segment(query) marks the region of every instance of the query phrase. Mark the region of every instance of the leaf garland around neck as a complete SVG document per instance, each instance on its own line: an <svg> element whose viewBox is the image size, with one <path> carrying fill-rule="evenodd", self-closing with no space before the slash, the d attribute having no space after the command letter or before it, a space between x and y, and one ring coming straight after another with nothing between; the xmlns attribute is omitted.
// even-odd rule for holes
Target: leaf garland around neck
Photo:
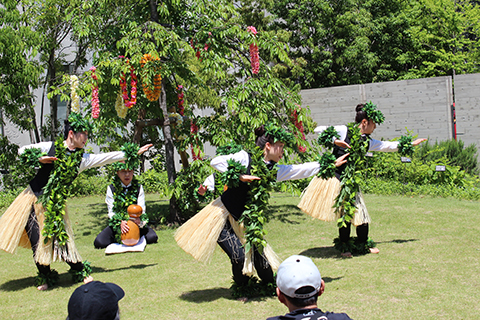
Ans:
<svg viewBox="0 0 480 320"><path fill-rule="evenodd" d="M40 157L45 156L48 154L44 152L42 152L40 148L28 148L24 150L20 156L20 161L22 165L35 168L41 166L41 164L39 161Z"/></svg>
<svg viewBox="0 0 480 320"><path fill-rule="evenodd" d="M113 188L114 186L113 195L113 208L114 216L109 220L109 224L114 230L115 238L118 243L121 243L121 221L126 221L130 218L127 211L128 206L132 204L137 204L138 200L138 194L137 194L139 186L138 180L134 176L130 185L125 191L122 185L120 178L116 174L113 181ZM147 214L142 214L141 217L146 215Z"/></svg>
<svg viewBox="0 0 480 320"><path fill-rule="evenodd" d="M238 222L244 223L245 231L245 251L247 252L254 247L261 253L266 245L264 237L266 233L264 226L267 221L266 209L268 205L270 194L276 184L278 168L276 164L270 171L264 160L264 152L257 146L251 154L251 167L250 174L259 177L261 180L254 180L250 183L250 189L248 193L248 198L245 206L246 210L242 214Z"/></svg>
<svg viewBox="0 0 480 320"><path fill-rule="evenodd" d="M330 149L334 147L334 138L339 139L340 135L333 126L330 126L320 134L317 140L318 143L328 149Z"/></svg>
<svg viewBox="0 0 480 320"><path fill-rule="evenodd" d="M369 143L368 140L363 138L359 127L354 123L350 123L347 125L350 138L350 148L346 151L350 153L347 159L347 164L341 176L341 188L339 194L335 200L334 209L341 212L341 217L337 221L338 227L343 227L352 220L356 211L356 198L357 194L360 190L359 183L362 179L362 172L366 167L365 155L368 150Z"/></svg>
<svg viewBox="0 0 480 320"><path fill-rule="evenodd" d="M44 212L45 218L42 233L45 238L45 244L50 240L58 242L59 246L63 246L67 243L68 238L63 221L63 217L65 213L66 200L70 194L70 187L73 181L78 176L78 169L82 159L83 153L83 149L76 149L74 152L68 151L64 144L64 140L60 136L55 142L55 156L57 159L54 163L54 169L50 175L48 182L43 188L43 192L38 201L41 202L46 211Z"/></svg>
<svg viewBox="0 0 480 320"><path fill-rule="evenodd" d="M398 148L398 152L401 156L405 156L410 157L413 155L414 151L414 147L412 143L413 138L409 134L408 136L404 136L402 135L399 140Z"/></svg>
<svg viewBox="0 0 480 320"><path fill-rule="evenodd" d="M385 118L383 114L380 110L377 109L377 106L370 101L371 102L366 103L362 109L366 114L367 119L372 121L377 124L381 124L384 122Z"/></svg>

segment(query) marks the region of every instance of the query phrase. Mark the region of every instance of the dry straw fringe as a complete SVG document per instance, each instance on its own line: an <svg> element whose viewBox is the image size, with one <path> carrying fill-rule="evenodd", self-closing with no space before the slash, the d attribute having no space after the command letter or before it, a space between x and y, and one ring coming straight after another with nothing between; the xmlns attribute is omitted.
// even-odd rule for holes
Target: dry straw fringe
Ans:
<svg viewBox="0 0 480 320"><path fill-rule="evenodd" d="M41 204L37 203L37 198L29 185L12 203L0 219L0 249L12 254L16 252L18 246L26 248L32 248L25 228L33 205L38 223L40 232L40 236L34 260L43 265L50 265L52 261L70 261L74 263L82 261L75 246L73 239L73 232L67 212L64 217L64 221L69 239L65 247L53 246L51 240L45 245L44 238L41 232L43 228L44 214L45 210ZM56 252L54 255L54 248Z"/></svg>
<svg viewBox="0 0 480 320"><path fill-rule="evenodd" d="M335 211L333 207L336 198L340 190L340 181L334 177L326 180L315 176L302 194L300 202L297 206L308 215L316 219L329 222L337 219Z"/></svg>
<svg viewBox="0 0 480 320"><path fill-rule="evenodd" d="M21 246L26 248L30 248L30 244L25 229L33 204L37 201L37 198L29 186L22 192L21 192L7 209L0 219L0 249L12 254L16 253L17 247Z"/></svg>
<svg viewBox="0 0 480 320"><path fill-rule="evenodd" d="M245 244L244 231L244 227L237 222L229 213L219 197L217 198L179 228L175 234L175 240L180 247L198 261L203 262L209 262L215 250L218 238L228 219L235 233L239 238L242 244ZM267 244L264 253L273 269L277 270L280 263L279 259L273 251L273 249ZM246 252L246 255L243 273L252 276L255 272L253 261L250 254Z"/></svg>
<svg viewBox="0 0 480 320"><path fill-rule="evenodd" d="M328 222L335 221L341 217L341 212L335 212L334 203L340 191L340 182L337 178L333 177L325 180L315 176L302 194L300 202L298 206L301 210L313 218ZM357 226L366 223L372 223L366 207L362 193L360 191L356 196L356 204L357 210L351 224Z"/></svg>
<svg viewBox="0 0 480 320"><path fill-rule="evenodd" d="M220 198L217 198L179 228L175 233L175 239L178 245L186 252L194 257L197 261L204 262L208 262L213 255L220 233L224 227L227 219L230 214L222 202Z"/></svg>

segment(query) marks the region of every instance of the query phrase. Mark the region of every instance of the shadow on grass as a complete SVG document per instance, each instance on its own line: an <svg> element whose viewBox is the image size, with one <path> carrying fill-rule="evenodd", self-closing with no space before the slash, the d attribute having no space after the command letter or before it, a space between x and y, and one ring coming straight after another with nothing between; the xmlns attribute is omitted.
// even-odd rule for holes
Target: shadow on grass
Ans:
<svg viewBox="0 0 480 320"><path fill-rule="evenodd" d="M328 246L330 247L320 247L307 249L298 254L301 255L307 256L313 258L324 258L322 259L329 258L341 258L343 259L340 254L333 246Z"/></svg>
<svg viewBox="0 0 480 320"><path fill-rule="evenodd" d="M93 266L92 267L92 274L101 273L105 273L114 272L122 270L135 269L144 269L150 267L152 267L158 265L158 263L153 263L151 264L142 264L132 265L125 267L116 268L112 269L106 269L101 267Z"/></svg>
<svg viewBox="0 0 480 320"><path fill-rule="evenodd" d="M232 296L232 292L230 289L217 287L217 288L206 289L202 290L196 290L188 292L181 294L180 299L190 302L197 303L202 303L211 302L222 298L230 300L238 300ZM253 302L264 301L268 299L274 297L268 297L258 297L250 298L244 303Z"/></svg>
<svg viewBox="0 0 480 320"><path fill-rule="evenodd" d="M379 243L400 243L398 244L410 242L419 241L419 239L392 239L394 240L384 241L376 241L377 245Z"/></svg>
<svg viewBox="0 0 480 320"><path fill-rule="evenodd" d="M34 286L35 282L35 276L25 277L26 278L15 279L8 281L0 285L0 291L10 291L10 292L23 290L30 287ZM121 270L132 269L144 269L148 267L152 267L157 265L157 263L152 264L143 264L131 265L131 266L113 269L105 269L101 267L92 266L92 274L100 273L113 272ZM59 274L59 279L57 283L52 287L55 288L60 287L67 288L73 286L77 286L78 284L71 281L71 276L68 272L64 272L66 273Z"/></svg>
<svg viewBox="0 0 480 320"><path fill-rule="evenodd" d="M202 303L209 302L217 300L221 298L232 299L231 292L228 288L222 288L219 287L215 288L200 290L196 290L180 294L180 299L190 302L198 303Z"/></svg>
<svg viewBox="0 0 480 320"><path fill-rule="evenodd" d="M314 258L328 258L345 259L345 258L341 256L339 252L333 247L335 246L331 246L327 247L322 247L312 248L305 250L298 254ZM378 244L383 243L381 244L388 243L396 243L400 244L409 242L418 241L420 241L417 239L392 239L394 240L384 241L380 241L376 242Z"/></svg>
<svg viewBox="0 0 480 320"><path fill-rule="evenodd" d="M294 224L299 224L300 222L292 220L292 217L303 217L304 215L296 206L292 205L283 205L279 206L273 206L269 207L267 212L271 220L278 220L283 223Z"/></svg>

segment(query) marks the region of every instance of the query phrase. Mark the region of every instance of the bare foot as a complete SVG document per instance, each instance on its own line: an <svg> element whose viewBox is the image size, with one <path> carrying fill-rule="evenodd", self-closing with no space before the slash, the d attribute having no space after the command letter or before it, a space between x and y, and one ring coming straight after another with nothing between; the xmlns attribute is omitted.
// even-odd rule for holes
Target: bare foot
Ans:
<svg viewBox="0 0 480 320"><path fill-rule="evenodd" d="M38 290L40 291L44 291L48 289L48 284L44 283L46 284L43 284L37 287Z"/></svg>
<svg viewBox="0 0 480 320"><path fill-rule="evenodd" d="M352 252L345 252L340 254L342 255L340 256L347 258L351 258L354 256L350 253Z"/></svg>
<svg viewBox="0 0 480 320"><path fill-rule="evenodd" d="M247 297L241 297L236 300L242 302L246 303L248 300L248 298Z"/></svg>
<svg viewBox="0 0 480 320"><path fill-rule="evenodd" d="M370 253L377 254L379 253L379 249L375 247L373 248L369 248L370 252Z"/></svg>
<svg viewBox="0 0 480 320"><path fill-rule="evenodd" d="M87 276L89 277L85 277L83 280L84 283L86 284L93 281L93 277L91 276Z"/></svg>

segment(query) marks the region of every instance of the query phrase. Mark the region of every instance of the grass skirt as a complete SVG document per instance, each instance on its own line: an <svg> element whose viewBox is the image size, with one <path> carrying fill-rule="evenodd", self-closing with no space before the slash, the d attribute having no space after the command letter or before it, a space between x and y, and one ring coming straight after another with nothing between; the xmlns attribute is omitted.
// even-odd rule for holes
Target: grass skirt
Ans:
<svg viewBox="0 0 480 320"><path fill-rule="evenodd" d="M300 202L298 206L301 210L313 218L325 221L335 221L342 217L342 211L336 212L333 206L340 191L340 181L334 177L326 180L315 176L302 194ZM367 223L371 223L371 219L368 213L362 193L358 192L356 196L356 204L357 210L351 222L355 226Z"/></svg>
<svg viewBox="0 0 480 320"><path fill-rule="evenodd" d="M35 262L44 265L50 265L52 261L67 261L75 263L82 261L73 241L73 232L67 212L64 216L64 220L65 228L69 238L65 246L59 246L51 241L44 243L45 238L42 234L44 215L45 210L41 204L37 203L37 198L29 186L23 192L19 194L2 216L0 219L0 249L13 254L15 253L18 246L26 248L32 248L25 228L33 205L39 226L40 236L34 258Z"/></svg>
<svg viewBox="0 0 480 320"><path fill-rule="evenodd" d="M220 234L228 218L233 229L243 245L245 243L244 232L244 228L231 216L219 197L213 201L185 223L175 232L175 240L180 247L198 261L203 262L209 262L213 254ZM264 249L265 255L273 270L277 270L280 263L278 258L271 247L268 244ZM254 275L253 256L251 250L246 253L244 268L242 272L247 275Z"/></svg>

